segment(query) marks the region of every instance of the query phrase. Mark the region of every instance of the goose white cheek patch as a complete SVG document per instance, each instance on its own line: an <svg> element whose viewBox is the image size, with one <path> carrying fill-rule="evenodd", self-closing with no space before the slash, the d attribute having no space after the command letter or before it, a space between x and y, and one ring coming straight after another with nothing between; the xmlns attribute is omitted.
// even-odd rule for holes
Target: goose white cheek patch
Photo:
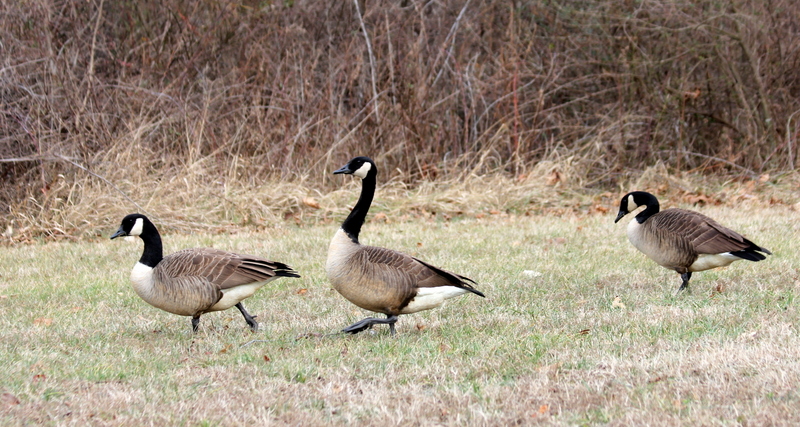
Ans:
<svg viewBox="0 0 800 427"><path fill-rule="evenodd" d="M369 163L365 163L360 167L352 174L362 179L366 177L368 173L371 169L371 164Z"/></svg>
<svg viewBox="0 0 800 427"><path fill-rule="evenodd" d="M134 224L134 225L129 233L130 236L140 236L142 232L143 228L143 219L141 218L137 218Z"/></svg>
<svg viewBox="0 0 800 427"><path fill-rule="evenodd" d="M627 202L628 206L627 209L629 212L632 211L638 207L638 206L634 200L634 199L633 195L629 195L628 198Z"/></svg>

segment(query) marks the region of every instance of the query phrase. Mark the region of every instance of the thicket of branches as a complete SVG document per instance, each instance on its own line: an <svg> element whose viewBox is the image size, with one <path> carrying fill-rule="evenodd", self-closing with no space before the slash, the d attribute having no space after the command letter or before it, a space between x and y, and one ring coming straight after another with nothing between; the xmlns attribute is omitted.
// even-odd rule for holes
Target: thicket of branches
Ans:
<svg viewBox="0 0 800 427"><path fill-rule="evenodd" d="M521 176L543 159L569 158L578 163L588 185L611 186L627 175L659 161L676 170L752 175L765 171L794 169L798 154L795 144L800 107L800 3L793 0L517 1L252 1L170 0L159 2L84 0L37 0L6 3L0 17L0 99L1 217L15 210L37 209L58 180L62 198L79 198L82 185L68 185L90 176L79 165L123 188L134 174L169 180L189 169L202 167L202 179L252 185L273 180L303 179L320 188L329 188L326 175L354 154L372 155L389 173L409 182L493 171Z"/></svg>

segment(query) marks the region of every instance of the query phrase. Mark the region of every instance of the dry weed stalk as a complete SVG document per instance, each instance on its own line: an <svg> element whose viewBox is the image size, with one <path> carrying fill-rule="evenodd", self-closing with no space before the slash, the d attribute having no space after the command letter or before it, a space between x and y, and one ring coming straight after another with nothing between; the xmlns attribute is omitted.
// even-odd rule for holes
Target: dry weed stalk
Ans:
<svg viewBox="0 0 800 427"><path fill-rule="evenodd" d="M322 217L295 204L306 195L331 191L330 168L357 154L370 155L382 164L388 178L416 189L433 180L444 189L468 175L516 182L540 162L569 160L581 168L577 182L594 190L619 188L659 161L675 176L689 170L738 180L795 168L799 78L794 17L800 8L793 0L768 3L746 0L733 7L716 2L530 2L512 8L504 2L485 0L455 4L426 2L232 4L209 1L170 0L166 3L71 2L38 1L9 6L0 29L4 55L0 76L0 161L0 227L27 231L22 235L86 235L95 226L134 208L113 194L114 185L152 214L212 224ZM263 186L292 193L271 195ZM76 162L50 161L61 156ZM113 185L95 182L100 175Z"/></svg>

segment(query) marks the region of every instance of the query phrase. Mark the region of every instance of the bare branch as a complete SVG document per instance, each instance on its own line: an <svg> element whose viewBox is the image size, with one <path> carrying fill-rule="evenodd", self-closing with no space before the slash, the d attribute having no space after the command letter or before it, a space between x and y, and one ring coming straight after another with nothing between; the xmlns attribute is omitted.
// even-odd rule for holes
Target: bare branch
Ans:
<svg viewBox="0 0 800 427"><path fill-rule="evenodd" d="M354 0L357 14L367 47L370 63L371 81L373 94L374 110L377 122L380 123L379 104L377 101L378 94L376 82L376 69L375 60L370 39L359 7L358 0Z"/></svg>
<svg viewBox="0 0 800 427"><path fill-rule="evenodd" d="M96 177L100 179L109 185L117 191L126 199L135 206L142 213L149 213L137 203L118 187L104 177L93 172L87 168L68 158L60 155L56 155L55 157L71 164L78 168L83 170L91 175Z"/></svg>

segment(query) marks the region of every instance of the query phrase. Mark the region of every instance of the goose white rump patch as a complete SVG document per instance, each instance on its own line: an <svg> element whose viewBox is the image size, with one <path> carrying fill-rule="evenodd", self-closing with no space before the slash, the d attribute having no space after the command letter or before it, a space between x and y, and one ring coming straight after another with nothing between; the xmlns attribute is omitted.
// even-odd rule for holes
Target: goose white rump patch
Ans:
<svg viewBox="0 0 800 427"><path fill-rule="evenodd" d="M707 270L715 268L727 266L733 262L742 259L727 252L726 253L716 254L700 254L695 262L689 267L689 271L694 272Z"/></svg>
<svg viewBox="0 0 800 427"><path fill-rule="evenodd" d="M265 281L261 282L238 286L222 290L223 296L218 302L209 309L209 311L220 311L225 310L235 305L245 299L253 295L256 291L274 278L272 278Z"/></svg>
<svg viewBox="0 0 800 427"><path fill-rule="evenodd" d="M438 307L446 300L467 293L467 290L454 286L441 286L430 288L419 288L418 293L401 312L401 314L407 314Z"/></svg>

